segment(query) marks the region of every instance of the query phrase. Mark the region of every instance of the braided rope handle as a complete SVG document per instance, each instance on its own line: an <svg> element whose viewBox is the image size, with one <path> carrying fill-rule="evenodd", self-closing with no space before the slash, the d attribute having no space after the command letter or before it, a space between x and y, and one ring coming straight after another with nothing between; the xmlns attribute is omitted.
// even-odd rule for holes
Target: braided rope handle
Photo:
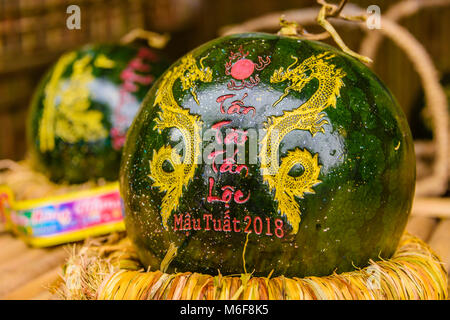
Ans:
<svg viewBox="0 0 450 320"><path fill-rule="evenodd" d="M383 36L392 40L399 48L403 50L412 63L421 80L425 93L426 104L431 109L435 149L435 158L430 176L417 181L416 188L416 196L420 197L429 196L438 196L444 194L447 190L450 173L450 167L448 159L449 153L449 122L447 99L444 90L439 81L439 75L430 56L421 43L405 28L399 25L395 20L416 12L420 9L429 7L450 5L450 0L414 0L401 2L392 7L381 19L382 28L377 32L369 32L367 36L362 43L360 53L365 56L374 57L376 51ZM276 12L249 20L241 24L223 28L219 31L221 35L262 30L272 30L278 27L280 16L284 16L291 21L295 21L302 25L314 24L321 8L312 8L298 9L281 12ZM361 16L365 14L362 8L349 3L342 11L348 16ZM368 31L365 23L359 23L336 20L332 24L353 27L357 26L364 31Z"/></svg>
<svg viewBox="0 0 450 320"><path fill-rule="evenodd" d="M133 42L139 39L146 40L149 46L156 49L163 49L167 43L170 39L170 35L168 33L162 34L146 30L139 28L135 28L137 29L133 29L121 38L121 43L128 44Z"/></svg>
<svg viewBox="0 0 450 320"><path fill-rule="evenodd" d="M386 23L382 26L385 30L382 33L374 32L367 33L361 44L360 49L361 54L371 57L375 57L384 35L388 32L388 37L396 43L405 53L414 65L415 69L421 78L421 82L425 92L426 106L430 109L433 134L433 140L435 159L432 167L432 171L429 177L419 180L416 187L416 196L437 196L445 193L448 186L448 180L450 176L450 149L449 145L450 133L447 99L444 91L439 81L439 75L430 57L422 45L405 29L399 26L396 22L403 18L410 16L417 13L421 10L432 7L437 7L450 6L450 0L405 0L397 3L391 7L383 16Z"/></svg>

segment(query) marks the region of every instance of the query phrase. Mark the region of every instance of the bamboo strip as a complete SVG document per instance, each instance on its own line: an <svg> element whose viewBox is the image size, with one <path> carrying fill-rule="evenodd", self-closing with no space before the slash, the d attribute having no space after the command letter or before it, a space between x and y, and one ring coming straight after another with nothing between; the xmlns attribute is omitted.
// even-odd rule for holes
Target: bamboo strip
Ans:
<svg viewBox="0 0 450 320"><path fill-rule="evenodd" d="M32 298L32 300L56 300L57 298L56 296L49 291L48 290L44 290L37 295Z"/></svg>
<svg viewBox="0 0 450 320"><path fill-rule="evenodd" d="M46 271L59 265L63 262L67 255L66 251L62 247L52 250L45 250L35 249L31 250L24 255L8 264L4 265L0 268L0 297L23 285L28 281L41 275Z"/></svg>
<svg viewBox="0 0 450 320"><path fill-rule="evenodd" d="M18 257L28 249L27 245L22 241L18 239L13 238L9 233L7 236L7 241L4 240L0 242L0 248L2 248L0 251L0 266L6 263L15 257Z"/></svg>
<svg viewBox="0 0 450 320"><path fill-rule="evenodd" d="M60 276L61 270L62 272L61 265L57 267L52 269L35 278L23 285L15 289L3 296L0 296L0 299L9 300L20 300L31 299L44 293L46 294L48 293L48 289Z"/></svg>
<svg viewBox="0 0 450 320"><path fill-rule="evenodd" d="M450 198L442 198L428 197L424 198L418 197L414 199L412 210L412 215L419 216L429 217L450 218Z"/></svg>
<svg viewBox="0 0 450 320"><path fill-rule="evenodd" d="M428 217L416 216L411 216L408 221L406 228L407 231L413 235L427 242L432 234L437 224L437 219Z"/></svg>
<svg viewBox="0 0 450 320"><path fill-rule="evenodd" d="M5 248L14 242L15 242L13 238L11 237L9 233L5 232L2 232L0 235L0 246L1 248ZM0 255L1 253L3 251L0 251ZM1 258L0 260L1 262Z"/></svg>
<svg viewBox="0 0 450 320"><path fill-rule="evenodd" d="M430 246L433 247L434 251L438 254L443 262L447 272L450 272L450 219L445 219L440 222L437 226L434 232L429 241Z"/></svg>
<svg viewBox="0 0 450 320"><path fill-rule="evenodd" d="M45 256L46 251L41 249L34 250L28 250L21 254L6 261L0 265L0 278L9 272L13 272L13 271L30 263L35 260ZM0 280L0 291L2 286Z"/></svg>

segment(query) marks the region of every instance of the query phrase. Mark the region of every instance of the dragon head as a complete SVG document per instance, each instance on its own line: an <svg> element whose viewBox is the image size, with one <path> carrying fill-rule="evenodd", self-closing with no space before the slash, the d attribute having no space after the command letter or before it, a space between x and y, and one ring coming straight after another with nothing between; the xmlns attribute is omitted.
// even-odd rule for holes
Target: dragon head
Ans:
<svg viewBox="0 0 450 320"><path fill-rule="evenodd" d="M208 82L212 82L212 70L208 67L203 66L203 60L207 58L207 55L199 60L200 68L198 66L195 60L190 54L182 59L181 63L185 69L184 75L180 78L182 85L183 90L190 90L197 104L199 103L196 91L196 81Z"/></svg>
<svg viewBox="0 0 450 320"><path fill-rule="evenodd" d="M272 105L274 106L280 102L283 98L287 96L290 90L294 90L300 92L313 78L322 79L326 78L330 79L334 79L336 83L334 91L334 96L339 96L339 90L343 84L341 80L346 74L340 69L335 69L334 65L329 64L326 60L332 59L336 55L330 52L326 52L320 54L311 56L303 61L299 65L297 56L290 56L295 61L285 69L281 66L277 71L276 69L270 79L271 83L277 83L289 80L290 84L286 88L284 94ZM330 103L334 101L336 100L330 100Z"/></svg>
<svg viewBox="0 0 450 320"><path fill-rule="evenodd" d="M276 69L270 79L271 83L278 83L288 80L292 81L291 82L290 88L300 91L314 76L313 72L314 68L313 62L314 56L310 57L294 68L294 67L298 62L298 58L294 56L290 57L295 61L285 69L281 66L277 71Z"/></svg>

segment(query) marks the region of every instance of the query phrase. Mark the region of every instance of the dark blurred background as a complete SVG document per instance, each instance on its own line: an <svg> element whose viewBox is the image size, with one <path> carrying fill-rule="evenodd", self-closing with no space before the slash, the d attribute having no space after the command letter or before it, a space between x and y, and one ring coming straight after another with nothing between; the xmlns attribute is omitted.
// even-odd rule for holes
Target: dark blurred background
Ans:
<svg viewBox="0 0 450 320"><path fill-rule="evenodd" d="M314 0L146 0L85 0L81 1L49 0L0 0L0 158L23 159L26 150L25 135L25 121L30 98L37 83L45 71L63 52L89 42L101 42L118 40L131 29L139 27L160 32L171 32L172 38L166 50L175 59L195 47L218 36L218 30L223 26L241 23L247 20L270 12L314 6L317 4ZM416 110L412 108L417 102L421 89L419 78L406 57L390 40L384 40L380 48L373 67L375 71L393 92L410 120ZM401 21L427 49L441 73L450 72L450 7L445 8L427 9ZM67 13L66 8L74 3L81 8L81 30L68 30L66 26ZM347 44L353 49L357 50L364 34L356 29L337 29ZM364 8L373 4L379 5L382 13L398 1L378 0L353 0L352 2Z"/></svg>

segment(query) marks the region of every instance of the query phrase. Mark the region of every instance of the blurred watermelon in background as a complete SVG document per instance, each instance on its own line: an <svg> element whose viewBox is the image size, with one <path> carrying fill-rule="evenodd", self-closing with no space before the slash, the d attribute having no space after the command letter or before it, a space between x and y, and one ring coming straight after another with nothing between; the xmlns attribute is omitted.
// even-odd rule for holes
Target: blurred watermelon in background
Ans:
<svg viewBox="0 0 450 320"><path fill-rule="evenodd" d="M90 179L104 178L110 180L117 180L121 153L127 131L133 120L145 95L153 83L169 65L156 51L148 48L113 44L86 45L81 49L64 53L42 80L36 91L30 108L28 130L28 143L32 164L34 168L45 173L54 182L82 183Z"/></svg>

